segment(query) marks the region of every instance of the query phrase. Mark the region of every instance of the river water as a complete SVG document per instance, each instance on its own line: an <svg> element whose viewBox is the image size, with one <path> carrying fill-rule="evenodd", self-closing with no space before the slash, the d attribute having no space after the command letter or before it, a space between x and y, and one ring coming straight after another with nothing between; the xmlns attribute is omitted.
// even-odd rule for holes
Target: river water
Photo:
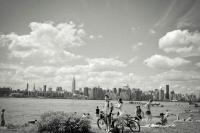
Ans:
<svg viewBox="0 0 200 133"><path fill-rule="evenodd" d="M104 100L82 100L62 99L46 99L26 98L0 98L0 109L6 109L5 116L7 123L23 124L30 120L39 119L40 115L45 112L53 111L74 112L81 113L79 114L86 113L90 113L93 118L95 117L95 110L98 105L102 110L104 104ZM172 113L178 114L190 109L194 109L196 108L190 106L188 103L178 102L159 102L165 107L152 107L152 114L156 116L165 111L168 110ZM137 105L133 104L129 104L126 100L123 105L123 109L126 113L130 113L133 114ZM118 102L116 101L112 101L114 104ZM145 111L144 107L142 105L142 109Z"/></svg>

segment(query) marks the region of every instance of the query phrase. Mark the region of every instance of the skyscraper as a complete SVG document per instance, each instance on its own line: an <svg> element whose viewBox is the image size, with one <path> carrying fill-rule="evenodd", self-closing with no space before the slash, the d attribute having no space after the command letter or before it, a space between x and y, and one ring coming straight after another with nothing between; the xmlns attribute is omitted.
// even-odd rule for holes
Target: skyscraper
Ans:
<svg viewBox="0 0 200 133"><path fill-rule="evenodd" d="M46 92L46 85L44 85L43 92Z"/></svg>
<svg viewBox="0 0 200 133"><path fill-rule="evenodd" d="M162 101L164 100L164 89L163 91L161 87L159 94L159 100Z"/></svg>
<svg viewBox="0 0 200 133"><path fill-rule="evenodd" d="M29 86L29 82L28 84L27 82L26 91L28 91Z"/></svg>
<svg viewBox="0 0 200 133"><path fill-rule="evenodd" d="M169 100L169 85L166 85L166 95L165 96L166 100Z"/></svg>
<svg viewBox="0 0 200 133"><path fill-rule="evenodd" d="M35 92L36 91L35 84L34 82L33 91Z"/></svg>
<svg viewBox="0 0 200 133"><path fill-rule="evenodd" d="M76 88L76 84L75 77L73 77L72 84L72 92L74 95Z"/></svg>

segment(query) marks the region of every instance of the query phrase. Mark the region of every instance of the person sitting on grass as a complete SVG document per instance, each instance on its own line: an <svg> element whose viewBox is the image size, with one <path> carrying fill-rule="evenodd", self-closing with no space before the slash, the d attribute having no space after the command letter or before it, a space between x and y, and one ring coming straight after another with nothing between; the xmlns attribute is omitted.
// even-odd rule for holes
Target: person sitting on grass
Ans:
<svg viewBox="0 0 200 133"><path fill-rule="evenodd" d="M168 112L170 111L166 110L165 115L164 113L160 113L160 122L157 122L156 125L162 125L162 126L167 124L168 122L167 118L170 116L177 116L174 114Z"/></svg>
<svg viewBox="0 0 200 133"><path fill-rule="evenodd" d="M180 119L179 115L177 116L177 120L173 121L176 122L193 122L194 121L193 114L190 114L188 118L184 119Z"/></svg>

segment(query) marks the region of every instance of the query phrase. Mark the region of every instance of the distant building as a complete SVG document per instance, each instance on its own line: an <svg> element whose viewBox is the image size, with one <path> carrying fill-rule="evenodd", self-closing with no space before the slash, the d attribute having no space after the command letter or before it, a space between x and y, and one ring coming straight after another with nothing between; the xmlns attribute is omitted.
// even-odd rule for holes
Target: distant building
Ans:
<svg viewBox="0 0 200 133"><path fill-rule="evenodd" d="M57 87L56 90L56 92L62 92L62 87Z"/></svg>
<svg viewBox="0 0 200 133"><path fill-rule="evenodd" d="M153 98L155 101L159 100L159 90L157 89L155 89L153 93Z"/></svg>
<svg viewBox="0 0 200 133"><path fill-rule="evenodd" d="M174 91L171 91L170 94L170 100L176 100L176 96Z"/></svg>
<svg viewBox="0 0 200 133"><path fill-rule="evenodd" d="M11 92L11 88L7 87L2 87L4 88L0 88L0 96L9 96Z"/></svg>
<svg viewBox="0 0 200 133"><path fill-rule="evenodd" d="M33 90L35 93L36 89L35 84L34 82Z"/></svg>
<svg viewBox="0 0 200 133"><path fill-rule="evenodd" d="M164 89L163 91L161 87L159 94L159 100L162 101L164 100Z"/></svg>
<svg viewBox="0 0 200 133"><path fill-rule="evenodd" d="M118 88L117 93L117 94L119 97L122 90L122 88Z"/></svg>
<svg viewBox="0 0 200 133"><path fill-rule="evenodd" d="M142 100L142 91L139 89L133 88L131 91L131 100L139 101Z"/></svg>
<svg viewBox="0 0 200 133"><path fill-rule="evenodd" d="M93 93L93 89L88 89L89 99L92 99L90 100L94 99Z"/></svg>
<svg viewBox="0 0 200 133"><path fill-rule="evenodd" d="M48 88L48 92L52 92L52 88L50 88L52 87Z"/></svg>
<svg viewBox="0 0 200 133"><path fill-rule="evenodd" d="M128 84L126 85L125 86L124 84L123 89L126 90L130 89Z"/></svg>
<svg viewBox="0 0 200 133"><path fill-rule="evenodd" d="M47 86L45 85L44 84L43 92L47 92L46 91Z"/></svg>
<svg viewBox="0 0 200 133"><path fill-rule="evenodd" d="M84 87L84 93L83 91L84 96L90 97L89 96L89 88L88 87Z"/></svg>
<svg viewBox="0 0 200 133"><path fill-rule="evenodd" d="M169 85L166 85L166 92L165 99L168 100L169 100Z"/></svg>
<svg viewBox="0 0 200 133"><path fill-rule="evenodd" d="M113 93L116 94L117 94L117 89L115 88L113 88Z"/></svg>
<svg viewBox="0 0 200 133"><path fill-rule="evenodd" d="M29 88L29 83L27 83L26 89L27 93Z"/></svg>
<svg viewBox="0 0 200 133"><path fill-rule="evenodd" d="M73 77L72 84L72 93L75 93L76 87L76 82L75 77Z"/></svg>

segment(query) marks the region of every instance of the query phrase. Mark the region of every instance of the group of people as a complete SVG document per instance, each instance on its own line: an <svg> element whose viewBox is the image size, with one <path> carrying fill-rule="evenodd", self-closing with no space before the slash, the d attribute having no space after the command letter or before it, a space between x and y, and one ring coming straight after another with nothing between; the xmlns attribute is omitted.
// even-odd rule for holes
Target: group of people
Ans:
<svg viewBox="0 0 200 133"><path fill-rule="evenodd" d="M109 95L105 95L105 101L103 111L105 116L106 122L106 129L109 133L110 129L112 114L116 114L118 118L119 117L123 116L124 113L123 108L123 102L121 98L118 98L117 103L116 105L113 105L110 100ZM135 112L135 117L138 121L139 123L144 117L144 113L140 106L137 106ZM152 117L151 112L151 104L152 100L148 100L150 101L145 105L146 109L146 111L147 121L151 121ZM97 117L99 117L100 111L99 107L97 105L96 112ZM114 110L116 110L115 113L114 112Z"/></svg>
<svg viewBox="0 0 200 133"><path fill-rule="evenodd" d="M117 114L117 117L123 116L124 113L123 108L123 102L121 98L119 98L117 104L115 105L112 104L110 100L109 95L105 95L105 101L103 111L105 116L106 122L106 129L109 133L111 126L110 128L111 123L111 119L113 114ZM145 112L142 110L140 106L136 106L135 114L135 118L140 124L141 120L144 118L144 114L146 117L146 121L147 125L151 126L152 116L151 108L152 104L152 100L150 99L145 105ZM170 113L169 112L167 109L165 113L160 113L160 115L158 117L161 119L157 122L155 123L158 125L166 125L167 123L167 118L172 115L177 115ZM100 110L98 106L97 105L96 112L96 114L99 118ZM112 112L115 110L115 113Z"/></svg>

